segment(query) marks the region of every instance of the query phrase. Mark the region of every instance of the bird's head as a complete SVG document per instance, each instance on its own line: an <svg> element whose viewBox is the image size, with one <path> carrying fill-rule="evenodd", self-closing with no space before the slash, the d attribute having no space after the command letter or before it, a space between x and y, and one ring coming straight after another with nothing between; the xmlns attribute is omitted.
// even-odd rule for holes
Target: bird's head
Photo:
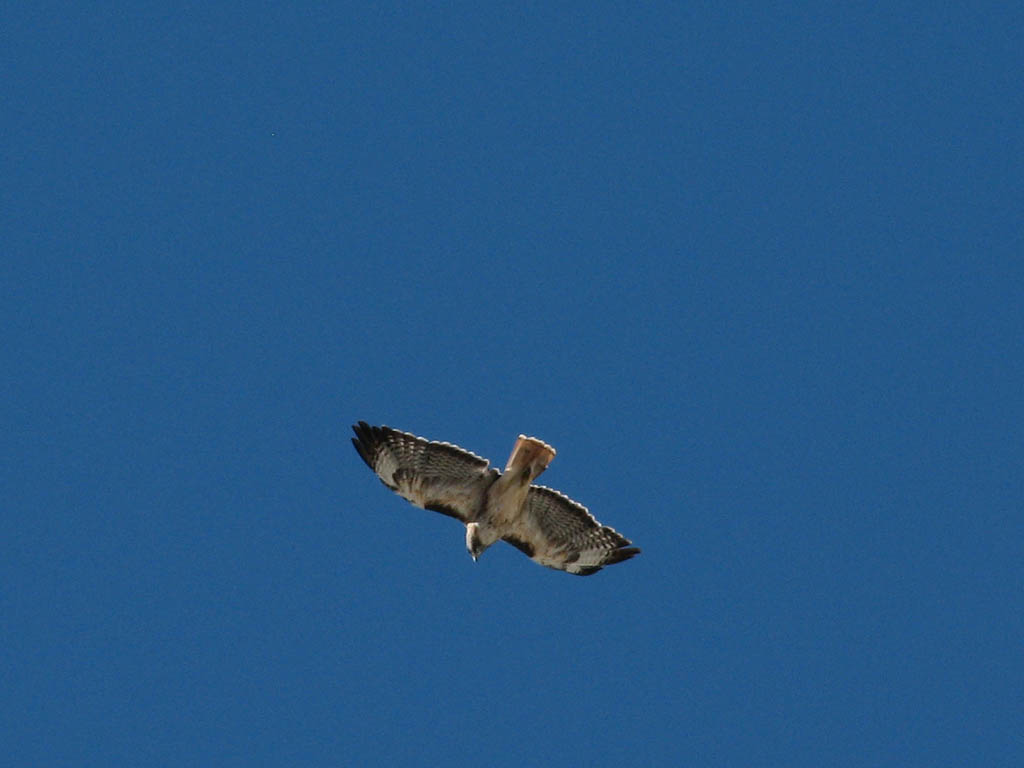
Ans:
<svg viewBox="0 0 1024 768"><path fill-rule="evenodd" d="M479 524L475 522L467 523L466 530L466 547L475 562L478 558L487 547L480 534Z"/></svg>

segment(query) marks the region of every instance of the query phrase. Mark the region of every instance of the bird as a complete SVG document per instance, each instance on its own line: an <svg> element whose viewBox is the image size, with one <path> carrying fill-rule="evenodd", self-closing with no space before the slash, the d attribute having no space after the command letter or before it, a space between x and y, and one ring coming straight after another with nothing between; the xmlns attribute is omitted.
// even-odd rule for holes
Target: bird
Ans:
<svg viewBox="0 0 1024 768"><path fill-rule="evenodd" d="M385 486L416 506L460 520L466 527L466 547L474 562L493 544L502 539L542 566L580 576L592 575L606 566L628 560L642 551L614 529L598 522L583 505L548 487L532 483L548 466L557 453L550 445L536 438L519 434L503 473L486 459L450 443L431 440L385 426L372 426L361 420L353 426L355 450Z"/></svg>

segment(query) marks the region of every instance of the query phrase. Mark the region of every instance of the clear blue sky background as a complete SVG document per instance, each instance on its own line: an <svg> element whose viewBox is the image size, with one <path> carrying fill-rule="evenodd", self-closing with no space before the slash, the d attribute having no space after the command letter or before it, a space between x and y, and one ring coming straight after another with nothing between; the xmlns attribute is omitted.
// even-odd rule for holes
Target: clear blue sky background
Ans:
<svg viewBox="0 0 1024 768"><path fill-rule="evenodd" d="M6 4L0 24L0 174L2 341L0 460L0 745L14 766L385 765L1018 766L1024 758L1024 443L1023 97L1020 7L1014 4L622 3L36 3ZM538 435L559 450L544 478L641 545L642 556L586 579L544 570L503 545L472 564L455 521L411 507L382 487L351 448L349 425L360 418L459 444L503 465L517 433Z"/></svg>

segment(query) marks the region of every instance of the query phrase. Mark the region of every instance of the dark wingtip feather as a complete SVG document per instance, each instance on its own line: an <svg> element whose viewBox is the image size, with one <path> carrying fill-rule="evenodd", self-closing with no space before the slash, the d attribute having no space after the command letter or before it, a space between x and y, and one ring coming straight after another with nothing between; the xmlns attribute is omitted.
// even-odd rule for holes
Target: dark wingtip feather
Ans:
<svg viewBox="0 0 1024 768"><path fill-rule="evenodd" d="M357 438L352 438L352 442L359 455L366 464L373 470L373 466L369 457L362 443Z"/></svg>
<svg viewBox="0 0 1024 768"><path fill-rule="evenodd" d="M593 575L603 569L603 567L625 561L642 552L639 548L631 547L621 547L610 552L607 559L599 565L593 566L587 566L574 571L568 571L574 575L583 576Z"/></svg>
<svg viewBox="0 0 1024 768"><path fill-rule="evenodd" d="M641 549L634 547L615 549L611 552L608 559L605 563L607 565L618 563L629 559L641 553Z"/></svg>
<svg viewBox="0 0 1024 768"><path fill-rule="evenodd" d="M375 448L378 442L378 438L371 426L364 421L360 421L352 427L356 435L356 438L352 438L352 442L360 456L371 469L375 469L372 460Z"/></svg>

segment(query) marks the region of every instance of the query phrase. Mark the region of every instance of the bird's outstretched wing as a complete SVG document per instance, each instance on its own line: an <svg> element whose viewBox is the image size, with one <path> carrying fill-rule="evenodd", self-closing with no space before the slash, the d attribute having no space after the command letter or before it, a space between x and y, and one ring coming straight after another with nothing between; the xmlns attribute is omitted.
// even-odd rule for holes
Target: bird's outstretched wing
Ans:
<svg viewBox="0 0 1024 768"><path fill-rule="evenodd" d="M384 426L373 426L361 421L352 427L357 436L351 440L359 454L386 486L417 506L447 515L465 522L475 516L484 504L487 488L500 475L496 469L490 468L487 460L449 443L432 441Z"/></svg>
<svg viewBox="0 0 1024 768"><path fill-rule="evenodd" d="M544 486L535 485L530 488L522 514L510 532L502 538L539 564L578 575L591 575L604 566L624 561L639 553L640 549L628 546L632 543L612 528L598 523L585 507L559 492Z"/></svg>

